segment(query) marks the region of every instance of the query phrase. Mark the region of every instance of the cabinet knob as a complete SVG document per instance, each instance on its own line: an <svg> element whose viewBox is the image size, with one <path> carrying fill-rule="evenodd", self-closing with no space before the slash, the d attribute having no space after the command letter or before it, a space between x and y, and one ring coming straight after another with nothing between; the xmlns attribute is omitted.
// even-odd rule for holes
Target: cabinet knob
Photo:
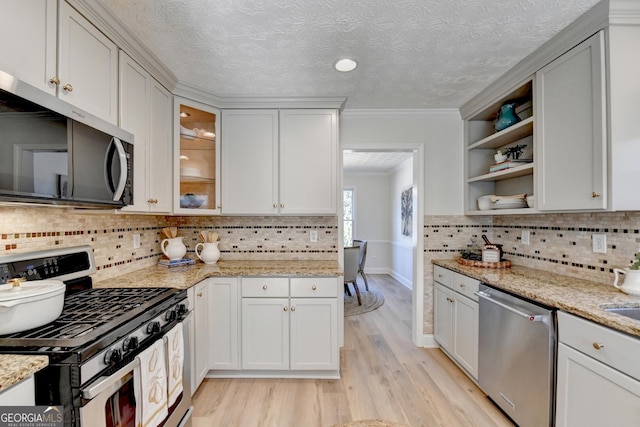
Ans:
<svg viewBox="0 0 640 427"><path fill-rule="evenodd" d="M268 288L266 284L264 285L263 285L262 289L264 290L268 290L266 289Z"/></svg>
<svg viewBox="0 0 640 427"><path fill-rule="evenodd" d="M283 310L286 312L287 310L288 312L288 307L284 306Z"/></svg>
<svg viewBox="0 0 640 427"><path fill-rule="evenodd" d="M273 206L273 208L277 208L278 207L277 203L274 203Z"/></svg>
<svg viewBox="0 0 640 427"><path fill-rule="evenodd" d="M284 206L284 203L281 203L280 206L280 208L284 208L285 204Z"/></svg>
<svg viewBox="0 0 640 427"><path fill-rule="evenodd" d="M221 209L221 205L219 203L217 206L218 209Z"/></svg>
<svg viewBox="0 0 640 427"><path fill-rule="evenodd" d="M313 285L312 288L313 291L317 290L317 289L316 285Z"/></svg>
<svg viewBox="0 0 640 427"><path fill-rule="evenodd" d="M70 84L65 84L63 87L64 90L68 92L72 92L73 90L73 86Z"/></svg>
<svg viewBox="0 0 640 427"><path fill-rule="evenodd" d="M465 288L467 286L465 284L461 283L458 285L462 288Z"/></svg>
<svg viewBox="0 0 640 427"><path fill-rule="evenodd" d="M593 345L594 349L599 350L603 348L604 348L604 344L596 342L594 342Z"/></svg>
<svg viewBox="0 0 640 427"><path fill-rule="evenodd" d="M158 202L158 200L156 199L151 198L147 200L148 203L153 204L157 204Z"/></svg>
<svg viewBox="0 0 640 427"><path fill-rule="evenodd" d="M291 309L292 312L296 311L295 310L295 306L292 306Z"/></svg>
<svg viewBox="0 0 640 427"><path fill-rule="evenodd" d="M592 198L599 198L601 196L600 193L594 192L592 192Z"/></svg>
<svg viewBox="0 0 640 427"><path fill-rule="evenodd" d="M202 294L204 293L201 292L197 293L198 298L199 297L202 297L204 295Z"/></svg>
<svg viewBox="0 0 640 427"><path fill-rule="evenodd" d="M438 274L438 278L442 278L445 276L442 274Z"/></svg>
<svg viewBox="0 0 640 427"><path fill-rule="evenodd" d="M60 84L60 80L56 77L54 77L49 80L50 83L56 85L56 86Z"/></svg>

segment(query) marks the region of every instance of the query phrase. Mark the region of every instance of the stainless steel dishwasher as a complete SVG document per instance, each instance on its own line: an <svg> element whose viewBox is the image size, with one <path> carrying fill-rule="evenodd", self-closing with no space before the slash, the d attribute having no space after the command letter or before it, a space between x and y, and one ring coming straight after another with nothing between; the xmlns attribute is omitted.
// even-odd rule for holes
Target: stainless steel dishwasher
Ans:
<svg viewBox="0 0 640 427"><path fill-rule="evenodd" d="M556 320L555 311L481 284L477 293L479 297L479 333L478 380L481 388L507 415L521 427L553 426L554 422L556 339Z"/></svg>

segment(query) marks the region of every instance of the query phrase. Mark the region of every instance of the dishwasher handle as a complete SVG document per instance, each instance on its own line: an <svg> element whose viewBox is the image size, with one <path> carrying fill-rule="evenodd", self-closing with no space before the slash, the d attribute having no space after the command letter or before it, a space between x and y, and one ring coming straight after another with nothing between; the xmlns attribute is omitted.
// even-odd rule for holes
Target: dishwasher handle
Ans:
<svg viewBox="0 0 640 427"><path fill-rule="evenodd" d="M473 293L480 298L484 299L501 307L511 312L532 322L539 322L548 323L548 315L538 315L528 314L503 303L492 298L487 294L480 291L477 291Z"/></svg>

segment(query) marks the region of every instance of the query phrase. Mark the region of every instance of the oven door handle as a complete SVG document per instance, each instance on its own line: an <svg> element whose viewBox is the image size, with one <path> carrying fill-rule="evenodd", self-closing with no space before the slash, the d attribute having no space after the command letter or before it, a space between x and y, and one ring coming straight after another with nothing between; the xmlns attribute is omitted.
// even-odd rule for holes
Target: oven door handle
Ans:
<svg viewBox="0 0 640 427"><path fill-rule="evenodd" d="M118 383L120 381L123 385L124 383L123 379L126 373L136 368L140 363L138 359L136 359L111 375L100 377L86 388L83 391L83 397L90 400L94 398L113 385Z"/></svg>

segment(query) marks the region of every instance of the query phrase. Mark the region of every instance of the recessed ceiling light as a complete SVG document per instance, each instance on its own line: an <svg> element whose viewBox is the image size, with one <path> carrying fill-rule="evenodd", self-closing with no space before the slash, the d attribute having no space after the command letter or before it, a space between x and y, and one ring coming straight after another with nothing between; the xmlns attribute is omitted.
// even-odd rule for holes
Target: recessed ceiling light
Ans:
<svg viewBox="0 0 640 427"><path fill-rule="evenodd" d="M357 67L357 64L355 60L347 58L345 58L337 61L334 65L334 66L337 71L344 72L349 72L353 70Z"/></svg>

